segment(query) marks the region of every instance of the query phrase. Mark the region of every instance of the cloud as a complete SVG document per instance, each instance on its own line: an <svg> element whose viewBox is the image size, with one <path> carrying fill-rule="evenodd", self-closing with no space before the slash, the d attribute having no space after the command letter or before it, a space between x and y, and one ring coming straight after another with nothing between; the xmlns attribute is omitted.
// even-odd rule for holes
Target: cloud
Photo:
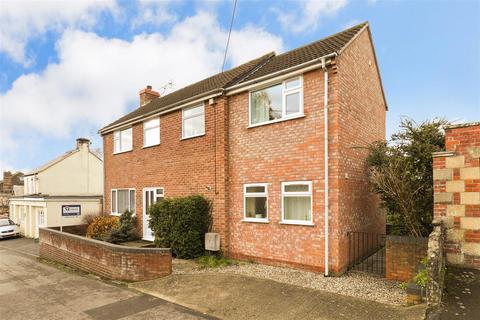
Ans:
<svg viewBox="0 0 480 320"><path fill-rule="evenodd" d="M139 0L138 10L139 12L137 16L132 19L132 27L135 28L148 24L158 26L167 23L172 23L176 21L178 17L174 13L169 10L169 7L172 3L172 1L162 0Z"/></svg>
<svg viewBox="0 0 480 320"><path fill-rule="evenodd" d="M67 27L90 26L94 25L100 13L105 11L109 11L113 13L118 9L114 0L105 0L101 1L93 0L69 1L21 1L3 0L0 5L0 52L4 52L16 62L26 66L32 62L34 58L25 52L25 48L30 40L52 30L60 31Z"/></svg>
<svg viewBox="0 0 480 320"><path fill-rule="evenodd" d="M306 0L298 4L299 8L293 10L291 6L287 9L274 9L277 15L277 19L285 30L294 33L299 33L308 30L315 30L318 26L322 18L336 14L336 13L347 5L347 0Z"/></svg>
<svg viewBox="0 0 480 320"><path fill-rule="evenodd" d="M16 154L21 154L20 149L33 141L47 143L54 139L73 139L72 134L95 131L126 112L138 104L138 91L148 84L157 89L172 79L175 90L220 71L227 31L219 25L217 17L210 13L200 12L175 24L168 33L139 34L130 41L102 37L94 33L73 29L66 29L57 42L58 62L49 64L42 72L22 75L14 81L10 90L0 95L0 134L2 159L8 154L9 164ZM283 51L283 44L280 38L253 26L234 30L232 37L229 58L229 64L236 65L272 50Z"/></svg>

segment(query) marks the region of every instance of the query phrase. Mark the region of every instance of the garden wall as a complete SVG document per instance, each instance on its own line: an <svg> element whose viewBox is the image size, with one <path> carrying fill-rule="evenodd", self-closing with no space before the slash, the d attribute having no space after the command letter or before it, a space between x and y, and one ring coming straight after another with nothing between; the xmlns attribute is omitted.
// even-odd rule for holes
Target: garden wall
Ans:
<svg viewBox="0 0 480 320"><path fill-rule="evenodd" d="M428 245L428 262L427 267L428 275L427 294L428 312L431 313L435 312L441 302L445 285L445 272L446 258L444 250L445 234L445 229L441 220L437 218L432 223L434 227L432 232L429 236Z"/></svg>
<svg viewBox="0 0 480 320"><path fill-rule="evenodd" d="M40 258L55 261L84 271L93 273L105 278L118 280L131 281L140 281L153 279L169 275L172 270L172 257L170 249L162 248L134 248L117 245L45 228L40 228L39 232L40 250Z"/></svg>
<svg viewBox="0 0 480 320"><path fill-rule="evenodd" d="M386 243L386 278L391 280L408 281L417 273L417 268L421 260L426 257L427 254L428 238L421 238L405 236L387 236Z"/></svg>

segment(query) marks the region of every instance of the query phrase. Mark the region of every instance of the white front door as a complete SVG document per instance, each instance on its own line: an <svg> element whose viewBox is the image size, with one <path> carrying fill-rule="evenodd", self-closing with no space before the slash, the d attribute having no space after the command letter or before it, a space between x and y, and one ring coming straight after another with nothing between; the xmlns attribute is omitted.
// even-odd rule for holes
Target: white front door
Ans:
<svg viewBox="0 0 480 320"><path fill-rule="evenodd" d="M163 199L164 195L164 191L163 188L144 188L143 191L143 239L149 241L154 241L154 235L149 225L150 216L148 215L148 211L151 205L155 204L159 200Z"/></svg>

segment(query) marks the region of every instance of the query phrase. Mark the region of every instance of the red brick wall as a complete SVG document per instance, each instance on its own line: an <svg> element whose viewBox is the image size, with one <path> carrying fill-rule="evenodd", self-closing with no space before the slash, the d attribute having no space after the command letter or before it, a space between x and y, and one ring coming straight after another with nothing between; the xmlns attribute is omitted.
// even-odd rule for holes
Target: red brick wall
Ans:
<svg viewBox="0 0 480 320"><path fill-rule="evenodd" d="M165 276L171 274L172 268L172 258L170 249L146 248L131 248L107 243L49 229L41 228L39 237L40 243L40 258L55 261L84 271L93 273L109 279L129 281L141 281L153 279Z"/></svg>
<svg viewBox="0 0 480 320"><path fill-rule="evenodd" d="M347 232L352 231L385 234L385 213L380 209L378 197L370 191L365 160L368 155L368 151L365 147L375 141L385 141L386 119L386 105L384 99L373 47L368 29L366 29L351 43L339 57L337 65L338 74L333 101L333 118L331 122L334 131L338 133L336 147L331 156L334 163L331 167L331 178L334 182L333 204L330 228L331 238L332 264L342 269L348 262L348 241Z"/></svg>
<svg viewBox="0 0 480 320"><path fill-rule="evenodd" d="M386 279L405 281L409 281L416 275L420 261L427 256L428 238L421 238L398 236L387 236L386 243Z"/></svg>
<svg viewBox="0 0 480 320"><path fill-rule="evenodd" d="M323 127L323 72L316 71L303 74L304 106L305 117L297 119L256 127L248 128L248 93L232 96L229 101L230 107L229 171L230 185L231 247L233 256L253 259L261 262L290 265L321 271L324 265L323 250ZM282 212L281 205L281 181L312 181L313 195L313 226L290 225L280 224ZM244 211L243 185L248 183L268 183L268 223L242 222Z"/></svg>
<svg viewBox="0 0 480 320"><path fill-rule="evenodd" d="M446 152L434 153L433 164L434 186L434 215L441 218L447 230L447 240L445 246L447 258L447 263L451 264L480 269L480 124L476 123L449 127L445 131Z"/></svg>
<svg viewBox="0 0 480 320"><path fill-rule="evenodd" d="M226 228L227 222L225 209L226 189L225 175L226 155L226 134L225 107L224 98L220 98L215 105L205 105L205 135L198 137L182 140L182 114L181 110L162 115L160 127L161 133L161 144L143 149L143 122L133 125L133 151L113 155L113 132L104 136L105 192L105 213L109 214L111 210L111 189L118 188L136 188L136 211L140 227L143 223L143 200L142 189L148 187L163 187L166 197L186 196L192 194L202 194L214 201L214 220L213 229L221 234L221 240L222 246L226 245ZM213 109L217 109L216 117Z"/></svg>

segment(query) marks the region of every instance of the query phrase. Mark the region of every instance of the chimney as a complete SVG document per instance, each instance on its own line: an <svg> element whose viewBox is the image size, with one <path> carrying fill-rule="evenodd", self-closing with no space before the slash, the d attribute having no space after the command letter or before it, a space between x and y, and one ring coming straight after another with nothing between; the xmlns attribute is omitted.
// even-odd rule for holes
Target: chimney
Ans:
<svg viewBox="0 0 480 320"><path fill-rule="evenodd" d="M140 98L140 107L141 107L147 104L152 100L155 98L159 97L160 95L159 93L153 90L151 85L147 85L145 89L144 89L139 92Z"/></svg>
<svg viewBox="0 0 480 320"><path fill-rule="evenodd" d="M89 139L85 138L77 138L76 141L76 145L77 149L81 149L85 147L86 147L88 151L89 149L90 144L91 144Z"/></svg>
<svg viewBox="0 0 480 320"><path fill-rule="evenodd" d="M3 190L0 190L4 193L9 193L9 194L13 192L13 174L9 171L7 171L3 173Z"/></svg>

